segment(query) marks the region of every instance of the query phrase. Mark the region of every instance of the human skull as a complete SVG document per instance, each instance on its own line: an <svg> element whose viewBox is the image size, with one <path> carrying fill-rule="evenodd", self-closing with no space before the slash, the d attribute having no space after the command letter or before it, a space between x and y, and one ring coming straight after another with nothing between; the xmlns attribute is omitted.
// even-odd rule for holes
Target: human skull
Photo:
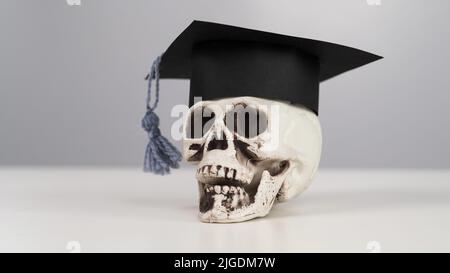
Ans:
<svg viewBox="0 0 450 273"><path fill-rule="evenodd" d="M276 201L286 201L304 191L312 181L318 167L321 151L322 140L320 124L316 114L304 107L292 105L284 102L252 97L237 97L210 101L201 101L191 107L185 119L183 129L183 156L186 161L197 165L196 177L198 181L200 220L204 222L239 222L267 215Z"/></svg>

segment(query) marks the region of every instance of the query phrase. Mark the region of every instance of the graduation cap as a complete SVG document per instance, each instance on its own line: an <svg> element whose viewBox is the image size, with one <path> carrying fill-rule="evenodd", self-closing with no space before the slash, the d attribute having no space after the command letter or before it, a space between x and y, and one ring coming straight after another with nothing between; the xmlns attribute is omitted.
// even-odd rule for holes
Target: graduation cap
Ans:
<svg viewBox="0 0 450 273"><path fill-rule="evenodd" d="M189 105L194 104L194 97L200 97L204 100L210 100L229 97L250 96L283 101L303 106L318 114L319 104L319 83L350 70L383 58L382 57L357 49L327 42L303 38L202 21L193 21L175 40L162 55L155 60L147 78L149 81L147 103L147 112L142 121L143 128L149 133L150 141L147 147L144 170L160 174L168 173L171 167L176 168L182 156L173 145L161 135L158 126L159 120L154 111L159 99L159 79L190 79ZM156 93L154 103L150 106L151 80L155 80Z"/></svg>

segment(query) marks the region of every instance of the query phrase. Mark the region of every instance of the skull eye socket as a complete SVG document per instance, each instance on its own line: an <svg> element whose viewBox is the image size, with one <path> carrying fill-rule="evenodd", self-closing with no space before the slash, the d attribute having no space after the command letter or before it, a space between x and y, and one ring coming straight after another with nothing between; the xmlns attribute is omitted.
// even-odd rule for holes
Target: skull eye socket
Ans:
<svg viewBox="0 0 450 273"><path fill-rule="evenodd" d="M189 117L188 115L187 120L185 138L202 138L209 130L212 126L214 122L215 118L215 113L210 109L206 107L202 106L195 108L189 112Z"/></svg>
<svg viewBox="0 0 450 273"><path fill-rule="evenodd" d="M259 135L267 130L268 124L268 119L267 114L263 111L257 108L252 106L248 106L242 103L237 104L232 109L226 112L224 122L228 129L229 130L243 137L248 138L253 138Z"/></svg>

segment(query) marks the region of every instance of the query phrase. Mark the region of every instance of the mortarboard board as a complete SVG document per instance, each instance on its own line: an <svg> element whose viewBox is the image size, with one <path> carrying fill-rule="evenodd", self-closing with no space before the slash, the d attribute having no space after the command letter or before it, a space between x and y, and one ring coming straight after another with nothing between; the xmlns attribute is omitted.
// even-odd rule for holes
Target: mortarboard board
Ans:
<svg viewBox="0 0 450 273"><path fill-rule="evenodd" d="M261 31L202 21L193 21L174 41L162 55L155 60L149 75L149 92L147 100L147 113L142 122L144 128L155 141L150 140L147 150L144 168L148 171L163 174L169 172L170 167L176 167L181 155L160 133L158 127L159 120L154 112L158 99L159 79L190 79L189 105L193 105L194 97L201 97L203 101L228 97L250 96L282 101L302 105L318 114L319 90L319 83L345 72L383 58L382 57L357 49L327 42ZM153 106L149 105L152 78L156 80L156 100Z"/></svg>

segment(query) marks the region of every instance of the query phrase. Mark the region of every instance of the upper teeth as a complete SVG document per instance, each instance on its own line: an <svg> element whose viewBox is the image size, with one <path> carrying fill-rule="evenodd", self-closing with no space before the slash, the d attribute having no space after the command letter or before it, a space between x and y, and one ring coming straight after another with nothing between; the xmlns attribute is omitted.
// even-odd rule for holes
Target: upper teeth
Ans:
<svg viewBox="0 0 450 273"><path fill-rule="evenodd" d="M222 188L222 192L225 194L227 194L229 190L229 187L227 186L223 186Z"/></svg>
<svg viewBox="0 0 450 273"><path fill-rule="evenodd" d="M197 176L199 179L213 177L223 178L230 179L238 180L238 181L246 183L250 183L251 179L250 175L247 171L238 170L234 168L226 167L219 165L205 165L200 167L199 167L197 171Z"/></svg>

